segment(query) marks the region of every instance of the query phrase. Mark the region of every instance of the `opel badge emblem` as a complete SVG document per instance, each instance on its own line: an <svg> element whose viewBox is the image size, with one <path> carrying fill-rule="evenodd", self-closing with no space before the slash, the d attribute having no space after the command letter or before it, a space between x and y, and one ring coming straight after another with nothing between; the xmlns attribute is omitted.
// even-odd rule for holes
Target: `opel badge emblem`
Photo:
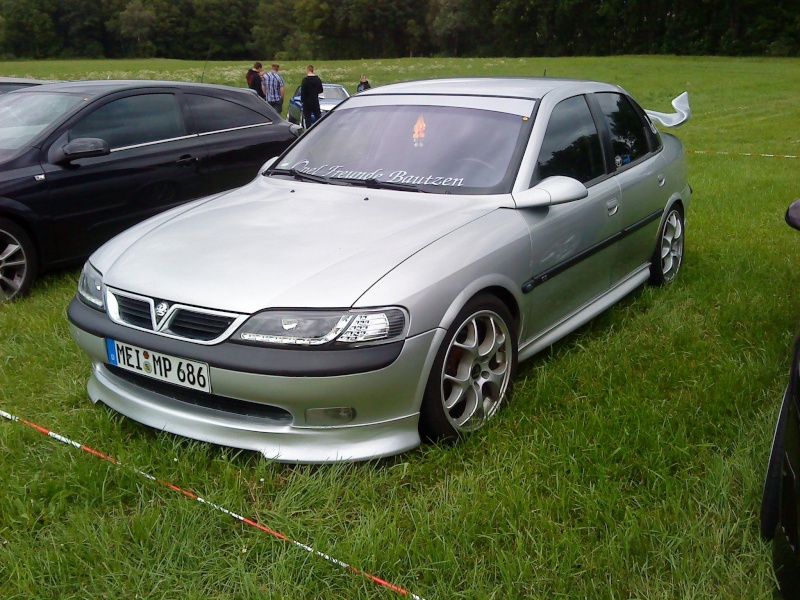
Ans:
<svg viewBox="0 0 800 600"><path fill-rule="evenodd" d="M166 302L160 302L155 308L155 313L158 318L163 318L166 314L169 308L169 304Z"/></svg>

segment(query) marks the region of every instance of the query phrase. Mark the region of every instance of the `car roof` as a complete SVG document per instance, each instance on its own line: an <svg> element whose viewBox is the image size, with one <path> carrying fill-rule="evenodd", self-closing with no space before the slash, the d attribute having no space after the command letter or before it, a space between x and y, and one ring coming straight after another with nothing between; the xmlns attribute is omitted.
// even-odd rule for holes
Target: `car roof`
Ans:
<svg viewBox="0 0 800 600"><path fill-rule="evenodd" d="M540 77L477 77L475 78L454 78L423 80L391 84L367 90L358 95L414 94L485 96L516 98L537 99L556 89L567 87L589 91L602 89L619 90L619 86L586 80Z"/></svg>
<svg viewBox="0 0 800 600"><path fill-rule="evenodd" d="M241 88L212 84L174 81L146 80L81 80L52 83L26 88L26 92L31 93L50 92L55 91L65 93L79 93L91 97L99 96L114 92L148 88L176 88L189 91L209 90L214 89L247 94L252 92L247 88Z"/></svg>
<svg viewBox="0 0 800 600"><path fill-rule="evenodd" d="M13 77L0 76L0 82L5 83L18 83L41 84L48 83L50 81L31 78Z"/></svg>

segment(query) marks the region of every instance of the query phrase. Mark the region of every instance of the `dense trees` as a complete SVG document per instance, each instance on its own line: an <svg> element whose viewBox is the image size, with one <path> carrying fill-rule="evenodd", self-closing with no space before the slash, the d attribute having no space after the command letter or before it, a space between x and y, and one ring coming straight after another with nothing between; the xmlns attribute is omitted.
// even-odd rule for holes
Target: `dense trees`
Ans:
<svg viewBox="0 0 800 600"><path fill-rule="evenodd" d="M0 0L0 56L27 58L70 57L147 57L241 59L253 57L290 59L383 58L419 55L475 56L502 56L640 54L800 55L800 0L554 0L55 0Z"/></svg>

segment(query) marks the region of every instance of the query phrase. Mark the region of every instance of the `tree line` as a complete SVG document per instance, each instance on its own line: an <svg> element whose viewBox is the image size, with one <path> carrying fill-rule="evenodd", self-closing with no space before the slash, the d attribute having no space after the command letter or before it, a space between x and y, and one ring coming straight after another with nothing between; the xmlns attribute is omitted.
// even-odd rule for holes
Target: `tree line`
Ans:
<svg viewBox="0 0 800 600"><path fill-rule="evenodd" d="M560 56L630 54L664 54L800 56L800 0L556 0L0 0L0 55L7 59L160 57L182 59L242 60L246 59L317 60L427 56Z"/></svg>

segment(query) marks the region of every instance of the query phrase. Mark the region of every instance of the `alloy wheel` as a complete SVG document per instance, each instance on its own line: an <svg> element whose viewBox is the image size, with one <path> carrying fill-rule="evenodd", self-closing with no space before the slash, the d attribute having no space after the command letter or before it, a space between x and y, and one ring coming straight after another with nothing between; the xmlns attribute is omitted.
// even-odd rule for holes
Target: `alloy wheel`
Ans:
<svg viewBox="0 0 800 600"><path fill-rule="evenodd" d="M500 316L491 311L480 311L465 320L453 338L447 351L441 378L441 395L444 412L452 427L459 432L468 432L479 428L497 411L507 390L512 375L512 340L507 325Z"/></svg>

